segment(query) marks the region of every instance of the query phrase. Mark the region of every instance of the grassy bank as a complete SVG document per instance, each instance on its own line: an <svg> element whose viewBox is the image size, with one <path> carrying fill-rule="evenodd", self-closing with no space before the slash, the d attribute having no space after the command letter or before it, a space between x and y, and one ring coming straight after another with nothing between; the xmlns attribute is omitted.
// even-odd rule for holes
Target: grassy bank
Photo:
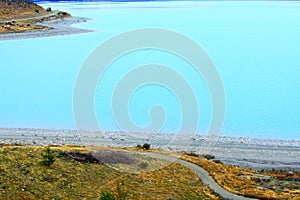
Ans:
<svg viewBox="0 0 300 200"><path fill-rule="evenodd" d="M163 161L156 159L131 157L121 153L107 153L108 147L100 147L96 149L107 154L92 154L99 159L95 161L88 152L93 149L75 146L51 146L47 152L47 147L11 145L0 145L0 199L107 199L112 196L116 199L220 199L217 195L210 191L208 187L204 186L193 171L177 163L170 163L157 170L151 170L153 167L163 165ZM225 165L209 156L201 156L191 153L183 153L180 158L196 164L207 170L220 186L233 193L245 196L262 199L300 199L300 174L296 172L275 171L263 172ZM170 155L174 155L176 153L151 149L147 151ZM140 148L128 148L126 150L146 151ZM134 173L137 169L142 173ZM116 149L120 152L125 149Z"/></svg>
<svg viewBox="0 0 300 200"><path fill-rule="evenodd" d="M61 156L61 152L71 151L80 152L86 152L86 149L82 147L50 147L55 156L55 160L53 164L48 167L42 164L45 147L6 146L1 146L0 151L0 199L99 199L109 193L112 193L116 199L121 199L122 195L127 199L218 199L218 197L211 193L209 189L201 183L196 175L190 170L178 164L174 163L160 170L137 174L132 174L113 169L102 164L84 162L80 162Z"/></svg>

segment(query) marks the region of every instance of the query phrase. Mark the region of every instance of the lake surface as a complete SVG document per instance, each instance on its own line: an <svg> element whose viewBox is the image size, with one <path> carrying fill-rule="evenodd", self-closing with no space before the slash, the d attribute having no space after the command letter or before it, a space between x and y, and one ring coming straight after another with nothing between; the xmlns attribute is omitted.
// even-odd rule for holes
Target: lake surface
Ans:
<svg viewBox="0 0 300 200"><path fill-rule="evenodd" d="M67 3L41 3L42 6L66 11L75 16L86 17L92 19L86 23L73 25L75 26L95 30L95 32L77 35L10 41L0 41L1 64L0 83L0 127L21 127L67 129L75 129L72 107L72 99L75 81L81 66L90 53L103 42L115 35L128 30L147 27L171 29L187 36L203 47L215 64L222 78L226 94L226 117L222 134L229 136L283 139L300 139L300 2L182 2L143 2L105 3L101 2ZM111 108L112 91L122 76L134 67L149 63L158 63L174 67L189 83L195 92L200 109L199 127L197 133L205 134L209 126L212 109L210 94L201 76L196 76L188 63L173 55L162 51L144 50L124 56L111 65L99 83L96 91L95 102L95 111L102 129L106 131L119 130L115 122ZM129 103L129 112L133 121L142 126L149 124L149 108L156 103L162 105L167 115L167 119L161 132L176 133L180 127L181 111L176 97L167 89L157 85L148 85L133 93Z"/></svg>

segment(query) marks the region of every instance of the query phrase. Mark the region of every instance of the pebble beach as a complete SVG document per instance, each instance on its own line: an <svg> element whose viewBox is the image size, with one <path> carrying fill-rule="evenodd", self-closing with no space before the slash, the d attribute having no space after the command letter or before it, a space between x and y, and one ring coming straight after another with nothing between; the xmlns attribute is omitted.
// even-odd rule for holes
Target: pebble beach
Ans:
<svg viewBox="0 0 300 200"><path fill-rule="evenodd" d="M151 144L151 148L155 148L163 150L182 151L187 151L202 154L211 154L217 159L226 164L233 165L237 165L241 167L262 170L282 169L285 170L300 171L300 141L292 140L280 140L260 139L237 137L218 136L210 137L199 135L192 136L188 135L181 135L154 133L142 133L104 132L68 130L31 129L25 128L0 128L0 143L7 144L40 145L79 145L88 147L92 145L97 146L102 146L133 147L139 144L147 143ZM182 147L180 143L172 142L176 138L180 140L190 141L189 145Z"/></svg>

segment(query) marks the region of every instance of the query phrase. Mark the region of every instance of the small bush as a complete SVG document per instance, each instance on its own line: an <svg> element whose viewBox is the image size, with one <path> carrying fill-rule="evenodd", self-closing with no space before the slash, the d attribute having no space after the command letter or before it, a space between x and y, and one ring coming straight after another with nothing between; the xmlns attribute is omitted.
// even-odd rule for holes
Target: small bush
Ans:
<svg viewBox="0 0 300 200"><path fill-rule="evenodd" d="M146 150L149 150L150 149L150 145L152 144L144 143L146 144L143 144L142 148Z"/></svg>
<svg viewBox="0 0 300 200"><path fill-rule="evenodd" d="M43 160L42 159L41 164L49 167L55 162L55 153L49 148L51 147L47 147L42 153L41 156L42 154Z"/></svg>
<svg viewBox="0 0 300 200"><path fill-rule="evenodd" d="M223 164L220 160L213 160L213 162Z"/></svg>
<svg viewBox="0 0 300 200"><path fill-rule="evenodd" d="M117 182L116 193L114 194L111 190L107 189L102 190L100 196L99 200L126 200L127 192L123 190L123 187L124 183L122 182Z"/></svg>
<svg viewBox="0 0 300 200"><path fill-rule="evenodd" d="M142 145L138 144L136 147L140 149L149 150L151 145L151 144L146 143Z"/></svg>
<svg viewBox="0 0 300 200"><path fill-rule="evenodd" d="M201 155L201 157L206 158L204 159L210 160L215 158L215 156L208 154L203 154L205 155Z"/></svg>
<svg viewBox="0 0 300 200"><path fill-rule="evenodd" d="M186 155L195 157L199 157L199 155L197 153L193 152L182 152Z"/></svg>
<svg viewBox="0 0 300 200"><path fill-rule="evenodd" d="M52 11L51 7L48 7L46 10L46 12L51 12Z"/></svg>
<svg viewBox="0 0 300 200"><path fill-rule="evenodd" d="M2 189L6 189L8 187L5 185L1 185L0 188Z"/></svg>
<svg viewBox="0 0 300 200"><path fill-rule="evenodd" d="M37 9L34 10L36 11L34 12L39 13L39 10Z"/></svg>
<svg viewBox="0 0 300 200"><path fill-rule="evenodd" d="M99 200L115 200L115 198L113 194L110 190L104 189L103 191L102 189Z"/></svg>

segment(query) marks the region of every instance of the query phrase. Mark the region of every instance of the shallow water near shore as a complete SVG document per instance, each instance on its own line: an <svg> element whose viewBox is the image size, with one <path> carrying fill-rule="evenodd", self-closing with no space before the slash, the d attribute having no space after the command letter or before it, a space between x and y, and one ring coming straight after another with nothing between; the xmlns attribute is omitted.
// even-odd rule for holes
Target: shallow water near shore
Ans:
<svg viewBox="0 0 300 200"><path fill-rule="evenodd" d="M226 113L223 135L230 136L300 140L300 42L300 4L296 2L154 2L116 3L87 2L83 3L41 3L42 6L67 11L74 16L92 18L87 22L72 26L95 30L95 32L73 35L21 40L0 41L1 62L0 85L1 96L0 101L0 127L23 127L67 129L75 129L72 110L72 99L74 84L81 65L87 57L99 44L113 36L128 30L147 27L166 28L182 33L191 38L203 47L214 62L223 80L227 98ZM99 84L96 93L96 114L104 131L118 130L111 109L111 97L113 89L122 75L135 66L147 63L159 63L174 67L189 82L196 94L200 105L199 134L205 134L209 126L211 115L211 105L209 93L204 82L200 76L195 76L189 65L173 55L150 50L128 55L112 65ZM149 123L148 109L154 104L162 104L167 114L167 120L162 132L176 133L180 125L180 107L174 95L164 88L155 85L145 87L134 94L130 102L130 114L137 124L144 126Z"/></svg>

